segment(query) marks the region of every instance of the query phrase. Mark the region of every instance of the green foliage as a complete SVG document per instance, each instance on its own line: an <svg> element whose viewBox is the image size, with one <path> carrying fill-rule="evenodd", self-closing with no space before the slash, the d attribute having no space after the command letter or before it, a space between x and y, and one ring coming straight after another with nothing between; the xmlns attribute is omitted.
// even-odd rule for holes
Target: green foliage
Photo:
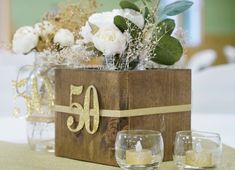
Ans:
<svg viewBox="0 0 235 170"><path fill-rule="evenodd" d="M174 16L179 14L185 11L190 8L193 4L193 2L192 1L184 0L181 0L174 2L166 6L163 10L163 14L170 16Z"/></svg>
<svg viewBox="0 0 235 170"><path fill-rule="evenodd" d="M165 35L159 40L158 44L154 50L155 56L151 60L157 63L165 65L172 65L176 63L181 57L183 53L183 48L180 42L175 38L171 36L167 35Z"/></svg>
<svg viewBox="0 0 235 170"><path fill-rule="evenodd" d="M159 28L159 33L158 31L157 37L159 37L159 38L166 34L167 35L171 35L175 28L175 21L172 19L166 19L164 20L159 23L158 23L157 27Z"/></svg>
<svg viewBox="0 0 235 170"><path fill-rule="evenodd" d="M125 9L126 8L134 10L142 13L145 19L145 25L149 24L151 30L151 25L157 30L152 33L152 42L151 40L152 46L151 51L153 56L152 56L151 60L159 64L168 65L172 65L179 61L183 53L183 48L179 40L171 36L175 28L175 20L167 18L158 23L156 23L155 17L161 15L168 16L172 16L177 15L183 12L192 6L193 2L186 0L179 0L166 6L161 10L159 10L159 0L121 0L120 4L121 8ZM121 16L116 16L114 19L114 24L119 28L121 32L129 31L133 39L132 42L136 43L136 42L144 40L140 37L144 31L142 30L129 20ZM129 69L134 69L138 66L139 62L139 56L136 56L136 58L129 61ZM144 5L141 9L134 3L139 3L140 1ZM133 48L132 45L133 50L138 52L137 46ZM116 58L117 63L121 64L121 61ZM158 9L153 9L156 7Z"/></svg>
<svg viewBox="0 0 235 170"><path fill-rule="evenodd" d="M124 17L117 15L119 16L115 16L114 19L114 23L119 29L123 34L127 29L128 31L128 26L126 22L126 19Z"/></svg>
<svg viewBox="0 0 235 170"><path fill-rule="evenodd" d="M130 70L134 70L138 65L139 64L139 60L137 59L135 59L129 62L129 68Z"/></svg>
<svg viewBox="0 0 235 170"><path fill-rule="evenodd" d="M138 6L131 2L127 0L122 0L120 3L120 5L122 9L126 9L126 8L134 10L138 12L140 12L140 10Z"/></svg>
<svg viewBox="0 0 235 170"><path fill-rule="evenodd" d="M114 24L118 27L121 32L125 32L125 31L129 30L132 37L133 38L139 37L137 36L142 33L142 30L132 22L126 18L123 17L118 15L119 16L115 16L114 19Z"/></svg>
<svg viewBox="0 0 235 170"><path fill-rule="evenodd" d="M144 12L145 10L144 15L145 20L147 20L150 16L150 12L148 8L146 6Z"/></svg>

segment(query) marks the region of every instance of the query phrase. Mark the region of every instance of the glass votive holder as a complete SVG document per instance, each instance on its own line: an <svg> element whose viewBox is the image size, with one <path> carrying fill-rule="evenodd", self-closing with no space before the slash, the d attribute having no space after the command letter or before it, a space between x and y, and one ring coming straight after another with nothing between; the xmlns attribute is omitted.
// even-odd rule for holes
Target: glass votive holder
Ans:
<svg viewBox="0 0 235 170"><path fill-rule="evenodd" d="M218 167L221 162L222 152L222 145L221 138L219 134L210 132L190 131L180 131L176 133L176 135L174 145L174 152L173 154L174 160L176 164L179 169L203 169L214 168Z"/></svg>
<svg viewBox="0 0 235 170"><path fill-rule="evenodd" d="M147 130L126 130L118 132L116 139L115 146L115 154L116 160L119 166L124 169L131 169L140 170L142 169L147 170L151 170L156 168L159 167L159 166L163 159L164 151L164 146L163 139L161 133L157 131Z"/></svg>

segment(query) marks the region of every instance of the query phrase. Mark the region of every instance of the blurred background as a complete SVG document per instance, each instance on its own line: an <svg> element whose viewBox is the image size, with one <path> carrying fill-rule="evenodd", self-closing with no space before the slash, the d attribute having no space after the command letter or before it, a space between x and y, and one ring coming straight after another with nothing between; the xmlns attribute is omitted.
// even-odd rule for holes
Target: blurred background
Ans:
<svg viewBox="0 0 235 170"><path fill-rule="evenodd" d="M199 51L207 49L212 49L216 51L217 57L213 64L223 64L228 63L228 60L224 53L224 47L231 45L235 45L235 13L233 9L235 5L235 0L194 0L194 4L192 8L177 18L178 28L182 27L186 34L187 44L189 48L187 52L189 58ZM68 2L68 0L49 0L51 1L43 0L39 1L27 0L1 0L0 3L0 38L1 42L10 42L13 34L18 27L28 25L32 25L41 20L41 18L47 11L55 9L58 3ZM107 10L118 7L119 0L97 0L102 5L99 10ZM162 2L166 4L175 0L163 0ZM76 2L75 0L72 2Z"/></svg>
<svg viewBox="0 0 235 170"><path fill-rule="evenodd" d="M174 19L177 21L178 33L185 35L186 54L181 61L181 65L185 66L192 69L192 128L197 130L216 131L221 133L225 143L235 147L235 137L233 132L235 119L235 41L235 0L193 0L194 4L192 8L183 14ZM27 25L33 25L39 21L46 11L55 10L58 3L69 2L66 0L42 0L38 1L32 0L0 0L0 83L0 114L6 117L11 115L13 108L13 91L11 85L11 80L15 79L19 67L25 64L29 64L33 62L33 56L17 56L3 48L11 43L12 36L17 28ZM118 7L119 0L96 0L103 5L97 10L102 11ZM162 4L167 4L175 0L162 0ZM183 28L184 32L181 31Z"/></svg>

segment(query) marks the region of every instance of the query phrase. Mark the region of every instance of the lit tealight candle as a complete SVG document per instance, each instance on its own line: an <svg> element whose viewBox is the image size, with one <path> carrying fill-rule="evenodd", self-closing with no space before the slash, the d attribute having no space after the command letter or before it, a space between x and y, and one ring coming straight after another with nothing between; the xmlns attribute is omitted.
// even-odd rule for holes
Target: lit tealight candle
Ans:
<svg viewBox="0 0 235 170"><path fill-rule="evenodd" d="M143 149L142 148L141 142L139 141L138 141L135 147L135 149L127 150L126 153L126 163L130 165L142 165L151 164L152 162L152 154L151 150Z"/></svg>
<svg viewBox="0 0 235 170"><path fill-rule="evenodd" d="M211 167L213 166L212 155L209 151L201 151L199 152L191 150L186 152L186 157L185 162L188 166L189 165L197 167Z"/></svg>

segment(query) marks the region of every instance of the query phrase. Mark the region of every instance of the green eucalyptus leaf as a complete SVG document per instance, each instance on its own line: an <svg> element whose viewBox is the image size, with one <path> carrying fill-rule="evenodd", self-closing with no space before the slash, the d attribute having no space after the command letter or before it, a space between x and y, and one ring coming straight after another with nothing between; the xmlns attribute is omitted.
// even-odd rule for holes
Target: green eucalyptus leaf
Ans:
<svg viewBox="0 0 235 170"><path fill-rule="evenodd" d="M163 21L159 22L157 26L159 30L159 31L157 35L159 38L163 36L164 35L171 35L175 28L175 21L172 19L164 19Z"/></svg>
<svg viewBox="0 0 235 170"><path fill-rule="evenodd" d="M134 70L138 65L139 64L139 60L137 59L132 60L129 64L129 68L130 70Z"/></svg>
<svg viewBox="0 0 235 170"><path fill-rule="evenodd" d="M114 23L119 29L122 33L126 31L128 28L128 26L125 18L121 16L117 15L119 16L115 16L114 19Z"/></svg>
<svg viewBox="0 0 235 170"><path fill-rule="evenodd" d="M138 12L140 12L140 10L138 6L131 2L127 0L122 0L120 3L120 5L122 9L126 9L126 8L134 10Z"/></svg>
<svg viewBox="0 0 235 170"><path fill-rule="evenodd" d="M180 42L175 38L171 36L167 35L166 35L160 39L158 43L158 44L154 50L155 56L151 60L157 63L165 65L172 65L179 61L183 53L183 48Z"/></svg>
<svg viewBox="0 0 235 170"><path fill-rule="evenodd" d="M150 16L150 12L148 8L146 6L145 8L144 17L146 22L148 20Z"/></svg>
<svg viewBox="0 0 235 170"><path fill-rule="evenodd" d="M177 1L166 6L163 10L163 14L165 14L169 16L172 16L177 15L185 11L190 8L193 4L193 2L192 1L184 0L180 0L178 1Z"/></svg>
<svg viewBox="0 0 235 170"><path fill-rule="evenodd" d="M142 33L142 30L132 22L126 18L118 15L119 16L115 16L114 19L114 24L118 27L121 32L125 32L130 27L131 32L130 33L133 38L134 38L138 37L139 33Z"/></svg>

